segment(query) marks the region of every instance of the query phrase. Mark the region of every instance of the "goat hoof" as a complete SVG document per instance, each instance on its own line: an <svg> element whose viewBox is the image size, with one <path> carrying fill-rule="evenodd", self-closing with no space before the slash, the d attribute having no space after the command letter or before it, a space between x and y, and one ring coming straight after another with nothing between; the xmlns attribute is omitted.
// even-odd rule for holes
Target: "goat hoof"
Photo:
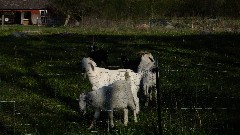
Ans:
<svg viewBox="0 0 240 135"><path fill-rule="evenodd" d="M136 111L137 116L138 115L140 111L138 111L140 110Z"/></svg>

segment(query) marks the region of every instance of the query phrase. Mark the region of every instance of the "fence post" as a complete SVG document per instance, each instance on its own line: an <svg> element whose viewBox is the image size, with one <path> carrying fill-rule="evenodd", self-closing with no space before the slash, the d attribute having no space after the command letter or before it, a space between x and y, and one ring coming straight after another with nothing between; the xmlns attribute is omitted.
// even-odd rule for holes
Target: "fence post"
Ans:
<svg viewBox="0 0 240 135"><path fill-rule="evenodd" d="M2 14L2 29L3 31L4 23L4 14Z"/></svg>
<svg viewBox="0 0 240 135"><path fill-rule="evenodd" d="M159 77L159 70L158 63L158 59L156 59L156 81L157 95L157 106L158 120L158 134L160 135L164 134L163 133L161 122L162 121L161 114L161 101L160 92Z"/></svg>

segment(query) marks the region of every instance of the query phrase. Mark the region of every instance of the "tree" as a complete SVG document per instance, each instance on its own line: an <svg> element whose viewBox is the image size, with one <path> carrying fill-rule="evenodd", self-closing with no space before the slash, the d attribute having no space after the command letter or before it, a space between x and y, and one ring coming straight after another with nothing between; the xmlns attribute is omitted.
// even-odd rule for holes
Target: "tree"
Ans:
<svg viewBox="0 0 240 135"><path fill-rule="evenodd" d="M64 25L65 26L67 25L71 17L76 20L78 21L81 20L81 15L82 7L81 9L82 5L81 7L82 3L82 0L66 0L68 1L64 0L49 0L48 3L48 7L58 13L60 13L66 16L66 19Z"/></svg>
<svg viewBox="0 0 240 135"><path fill-rule="evenodd" d="M232 17L240 15L240 1L238 0L179 0L49 0L49 7L65 15L66 17L65 25L67 25L70 18L72 18L79 21L83 19L83 16L92 16L100 18L109 19L128 19L130 18L134 20L141 18L147 18L168 17L175 16L179 17L200 16L204 17L217 16L228 16Z"/></svg>

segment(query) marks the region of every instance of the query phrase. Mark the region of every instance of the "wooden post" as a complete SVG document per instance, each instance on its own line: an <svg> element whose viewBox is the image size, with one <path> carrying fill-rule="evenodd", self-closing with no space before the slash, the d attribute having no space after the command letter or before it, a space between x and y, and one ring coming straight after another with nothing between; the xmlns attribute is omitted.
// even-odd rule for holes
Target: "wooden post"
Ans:
<svg viewBox="0 0 240 135"><path fill-rule="evenodd" d="M152 0L151 9L151 19L154 19L154 11L153 7L154 3L154 0Z"/></svg>
<svg viewBox="0 0 240 135"><path fill-rule="evenodd" d="M4 15L2 15L2 29L3 31L4 23Z"/></svg>
<svg viewBox="0 0 240 135"><path fill-rule="evenodd" d="M84 26L84 18L83 11L82 9L81 15L81 19L82 27Z"/></svg>
<svg viewBox="0 0 240 135"><path fill-rule="evenodd" d="M159 70L158 63L158 59L156 59L156 81L157 95L157 106L158 120L158 134L160 135L164 134L163 133L161 122L162 121L161 114L161 97L160 92L161 94L160 90L159 79Z"/></svg>

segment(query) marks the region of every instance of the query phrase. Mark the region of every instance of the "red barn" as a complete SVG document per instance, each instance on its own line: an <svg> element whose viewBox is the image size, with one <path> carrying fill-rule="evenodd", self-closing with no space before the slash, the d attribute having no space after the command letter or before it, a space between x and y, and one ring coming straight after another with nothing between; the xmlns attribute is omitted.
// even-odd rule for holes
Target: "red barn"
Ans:
<svg viewBox="0 0 240 135"><path fill-rule="evenodd" d="M7 24L15 24L30 25L43 24L47 23L47 15L46 17L47 12L46 8L47 2L47 0L0 0L0 15L3 17L0 17L1 23L3 18L4 19L4 23Z"/></svg>

